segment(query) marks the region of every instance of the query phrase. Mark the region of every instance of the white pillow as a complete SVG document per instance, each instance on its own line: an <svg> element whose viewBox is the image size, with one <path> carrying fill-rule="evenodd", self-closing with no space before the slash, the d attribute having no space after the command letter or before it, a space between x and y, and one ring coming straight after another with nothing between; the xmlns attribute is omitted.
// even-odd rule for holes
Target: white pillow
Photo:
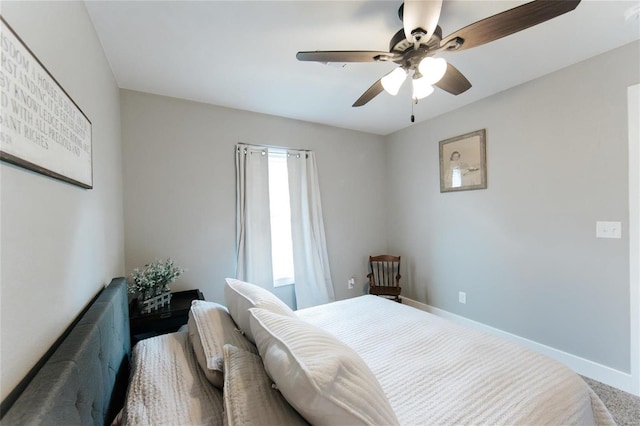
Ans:
<svg viewBox="0 0 640 426"><path fill-rule="evenodd" d="M263 309L250 309L252 331L267 372L274 381L282 394L297 411L310 423L316 425L399 425L398 421L377 379L357 353L328 333L300 319L283 316Z"/></svg>
<svg viewBox="0 0 640 426"><path fill-rule="evenodd" d="M266 373L261 358L257 355L231 345L224 345L225 380L223 389L225 425L307 425L306 421L295 411L278 390L272 386L272 382Z"/></svg>
<svg viewBox="0 0 640 426"><path fill-rule="evenodd" d="M222 389L224 380L223 346L228 343L251 352L257 353L257 348L241 334L225 307L213 302L194 300L189 312L188 327L188 334L198 363L209 381L215 386Z"/></svg>
<svg viewBox="0 0 640 426"><path fill-rule="evenodd" d="M293 317L297 317L293 310L272 293L262 287L232 278L226 278L225 295L226 304L233 319L240 329L251 342L255 342L250 326L249 311L250 308L263 308L276 313Z"/></svg>

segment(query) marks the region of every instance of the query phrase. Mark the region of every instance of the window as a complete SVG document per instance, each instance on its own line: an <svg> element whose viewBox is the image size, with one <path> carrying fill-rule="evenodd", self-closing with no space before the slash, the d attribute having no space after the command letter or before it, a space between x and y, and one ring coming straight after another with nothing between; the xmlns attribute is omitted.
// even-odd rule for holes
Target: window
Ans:
<svg viewBox="0 0 640 426"><path fill-rule="evenodd" d="M255 145L237 144L236 149L236 168L237 260L236 277L241 280L252 282L267 288L295 283L295 289L288 287L295 295L295 306L300 309L325 303L335 300L326 244L315 155L313 151L267 147Z"/></svg>
<svg viewBox="0 0 640 426"><path fill-rule="evenodd" d="M271 231L272 262L274 287L294 284L293 250L292 246L290 202L286 151L270 149L268 156L269 184L269 200Z"/></svg>

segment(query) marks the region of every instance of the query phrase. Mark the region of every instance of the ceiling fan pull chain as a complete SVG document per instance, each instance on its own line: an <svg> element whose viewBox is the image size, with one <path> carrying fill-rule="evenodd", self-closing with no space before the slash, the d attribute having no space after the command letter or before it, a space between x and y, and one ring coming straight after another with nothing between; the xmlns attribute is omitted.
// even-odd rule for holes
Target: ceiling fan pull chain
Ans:
<svg viewBox="0 0 640 426"><path fill-rule="evenodd" d="M412 98L411 107L412 111L411 118L411 122L413 123L415 122L414 109L414 104L417 103L417 100L414 101Z"/></svg>

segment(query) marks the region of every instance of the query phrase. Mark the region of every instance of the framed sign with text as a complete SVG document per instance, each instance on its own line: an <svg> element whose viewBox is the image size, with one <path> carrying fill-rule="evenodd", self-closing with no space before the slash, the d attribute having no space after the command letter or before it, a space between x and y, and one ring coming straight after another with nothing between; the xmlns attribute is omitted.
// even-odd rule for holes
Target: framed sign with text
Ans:
<svg viewBox="0 0 640 426"><path fill-rule="evenodd" d="M0 76L0 159L45 175L89 189L93 188L92 157L92 131L91 122L77 105L4 19L0 15L0 53L1 57Z"/></svg>

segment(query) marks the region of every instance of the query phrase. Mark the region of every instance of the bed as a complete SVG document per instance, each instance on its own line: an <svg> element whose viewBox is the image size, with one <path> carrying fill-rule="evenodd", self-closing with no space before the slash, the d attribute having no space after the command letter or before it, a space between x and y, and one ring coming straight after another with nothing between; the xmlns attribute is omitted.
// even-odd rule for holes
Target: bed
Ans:
<svg viewBox="0 0 640 426"><path fill-rule="evenodd" d="M373 424L379 425L454 424L543 424L615 425L603 404L580 377L558 362L507 341L457 325L417 309L378 297L367 295L294 312L267 290L229 278L225 287L226 306L211 302L193 301L187 330L143 340L134 346L127 396L116 423L135 425L182 424L236 425ZM100 416L60 417L59 412L74 411L78 400L59 398L53 411L16 404L19 414L8 418L22 424L101 424ZM76 385L63 378L49 377L61 393L74 394ZM26 411L40 412L36 417L23 417ZM110 400L108 388L100 400ZM47 421L51 419L71 419L65 422Z"/></svg>
<svg viewBox="0 0 640 426"><path fill-rule="evenodd" d="M183 398L185 391L191 395L200 392L200 386L191 386L196 382L216 389L217 394L206 396L204 406L222 410L220 419L210 412L204 413L205 423L191 417L188 423L250 424L537 424L614 425L613 420L601 401L579 376L560 363L518 345L487 334L460 326L425 312L375 296L367 295L294 312L267 291L242 281L228 279L225 291L226 307L210 302L194 301L189 319L189 330L180 335L181 345L191 358L170 375L183 377L185 383L177 393L175 386L153 386L164 390L158 398L163 401L182 400L193 411L200 410L200 396ZM158 374L149 358L163 358L161 346L176 335L147 340L134 351L135 364L123 419L124 424L178 423L181 415L167 419L166 411L150 412L141 383L149 381L150 376L156 374L158 384L165 380L167 374ZM233 361L233 356L251 360L252 367ZM141 348L154 355L141 354Z"/></svg>

